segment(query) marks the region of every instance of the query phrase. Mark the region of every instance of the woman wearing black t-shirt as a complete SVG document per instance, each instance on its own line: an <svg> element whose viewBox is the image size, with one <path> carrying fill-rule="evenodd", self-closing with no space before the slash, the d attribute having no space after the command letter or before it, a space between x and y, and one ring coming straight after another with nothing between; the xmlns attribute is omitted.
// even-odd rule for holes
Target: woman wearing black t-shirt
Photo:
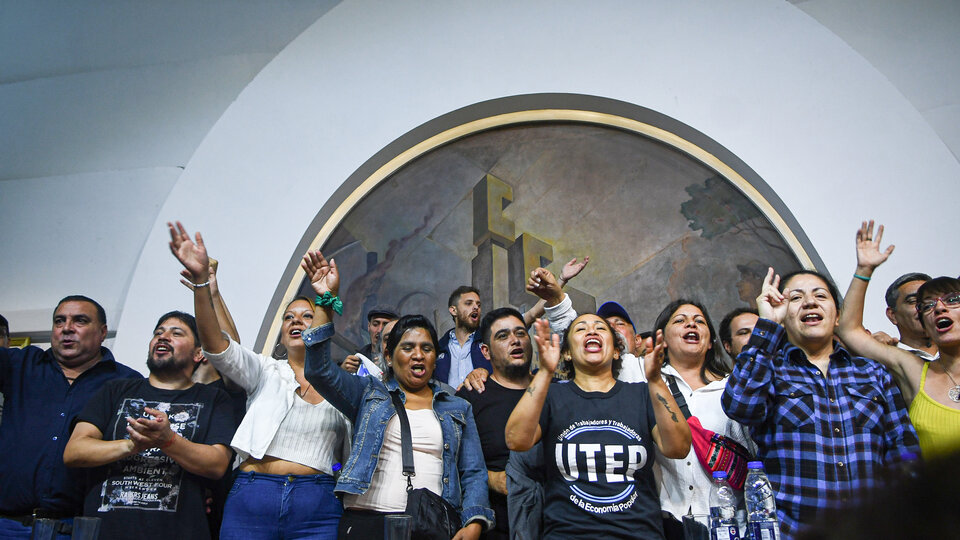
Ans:
<svg viewBox="0 0 960 540"><path fill-rule="evenodd" d="M584 314L576 318L566 330L561 344L560 336L551 334L547 321L538 321L536 340L540 356L540 369L511 415L505 433L508 447L515 451L526 451L542 439L544 444L545 474L544 537L663 538L658 493L652 471L655 447L668 458L684 457L690 449L690 432L685 420L660 374L663 354L662 333L658 331L656 342L646 363L647 383L625 383L616 381L613 366L623 347L606 321L593 314ZM560 364L573 369L571 380L550 385Z"/></svg>

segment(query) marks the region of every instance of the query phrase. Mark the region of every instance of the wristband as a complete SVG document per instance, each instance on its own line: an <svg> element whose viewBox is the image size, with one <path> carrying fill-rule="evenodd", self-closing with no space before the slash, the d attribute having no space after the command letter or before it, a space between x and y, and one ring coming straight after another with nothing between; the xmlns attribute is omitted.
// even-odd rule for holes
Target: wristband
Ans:
<svg viewBox="0 0 960 540"><path fill-rule="evenodd" d="M165 443L161 446L158 447L159 449L164 450L171 446L177 438L178 434L174 432L172 437Z"/></svg>
<svg viewBox="0 0 960 540"><path fill-rule="evenodd" d="M872 279L869 277L863 276L855 273L854 276L854 278L859 279L865 282L868 282Z"/></svg>
<svg viewBox="0 0 960 540"><path fill-rule="evenodd" d="M211 282L209 280L206 282L198 284L194 283L190 283L188 282L190 287L193 289L201 288L209 286Z"/></svg>
<svg viewBox="0 0 960 540"><path fill-rule="evenodd" d="M315 305L322 307L331 307L338 315L342 315L343 311L343 303L338 296L334 296L328 291L321 296L317 295L315 301Z"/></svg>

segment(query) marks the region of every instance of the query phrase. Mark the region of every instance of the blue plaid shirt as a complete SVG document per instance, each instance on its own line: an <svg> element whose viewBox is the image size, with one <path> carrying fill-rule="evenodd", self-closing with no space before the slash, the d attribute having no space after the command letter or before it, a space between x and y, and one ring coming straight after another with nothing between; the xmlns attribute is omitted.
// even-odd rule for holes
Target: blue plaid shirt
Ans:
<svg viewBox="0 0 960 540"><path fill-rule="evenodd" d="M873 360L854 356L837 344L831 355L827 378L807 359L803 351L786 341L784 327L760 318L731 375L722 398L723 409L729 417L749 427L776 495L777 508L782 532L787 539L794 536L801 525L814 523L820 509L837 506L854 500L862 490L875 486L883 470L899 460L902 452L920 453L916 433L909 420L901 394L889 373Z"/></svg>

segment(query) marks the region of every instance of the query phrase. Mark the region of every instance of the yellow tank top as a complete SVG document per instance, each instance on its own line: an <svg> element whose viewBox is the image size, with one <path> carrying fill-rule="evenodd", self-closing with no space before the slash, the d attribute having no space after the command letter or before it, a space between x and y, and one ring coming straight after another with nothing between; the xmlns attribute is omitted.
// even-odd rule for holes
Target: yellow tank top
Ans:
<svg viewBox="0 0 960 540"><path fill-rule="evenodd" d="M909 409L909 416L917 432L920 446L924 459L931 459L949 454L953 451L960 449L960 410L948 407L936 401L925 392L925 383L929 362L925 362L922 369L920 388Z"/></svg>

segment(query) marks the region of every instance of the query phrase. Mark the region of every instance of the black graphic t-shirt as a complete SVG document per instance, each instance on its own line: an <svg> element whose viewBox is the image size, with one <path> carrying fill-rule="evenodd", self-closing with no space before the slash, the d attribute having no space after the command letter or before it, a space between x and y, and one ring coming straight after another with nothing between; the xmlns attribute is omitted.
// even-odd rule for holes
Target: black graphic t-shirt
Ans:
<svg viewBox="0 0 960 540"><path fill-rule="evenodd" d="M572 382L556 382L550 386L540 419L546 478L545 489L544 538L662 538L662 521L658 494L652 469L655 452L651 432L656 423L646 383L625 383L618 381L609 392L585 392Z"/></svg>
<svg viewBox="0 0 960 540"><path fill-rule="evenodd" d="M90 470L91 482L84 501L84 515L102 518L100 538L136 538L140 540L178 538L205 539L210 538L202 492L208 480L188 472L159 449L153 448L113 463ZM144 407L154 408L167 413L173 431L185 439L202 444L222 444L229 447L236 425L229 396L221 390L200 383L184 390L169 390L154 388L147 379L128 379L108 382L89 402L76 420L93 424L101 431L104 440L128 439L126 417L145 417Z"/></svg>

